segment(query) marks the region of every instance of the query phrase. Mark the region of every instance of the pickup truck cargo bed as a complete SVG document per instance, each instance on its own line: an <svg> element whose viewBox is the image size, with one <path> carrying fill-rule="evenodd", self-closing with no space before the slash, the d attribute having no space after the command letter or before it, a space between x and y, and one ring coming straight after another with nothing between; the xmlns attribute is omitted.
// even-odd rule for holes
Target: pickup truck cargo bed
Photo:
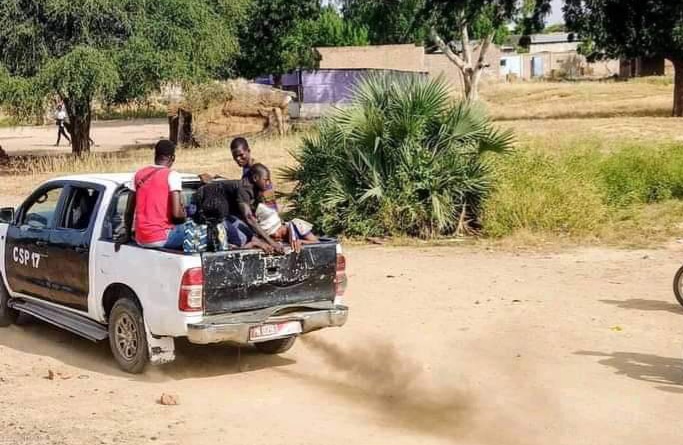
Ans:
<svg viewBox="0 0 683 445"><path fill-rule="evenodd" d="M324 301L334 301L337 249L336 241L304 246L300 253L291 252L285 255L272 256L256 251L233 251L202 254L202 264L204 279L204 310L206 315L210 315L260 309L277 306Z"/></svg>

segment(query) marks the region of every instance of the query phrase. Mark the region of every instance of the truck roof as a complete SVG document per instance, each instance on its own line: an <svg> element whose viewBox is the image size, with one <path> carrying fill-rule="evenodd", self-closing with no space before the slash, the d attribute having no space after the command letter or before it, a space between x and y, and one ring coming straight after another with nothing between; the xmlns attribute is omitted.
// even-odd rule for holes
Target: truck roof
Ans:
<svg viewBox="0 0 683 445"><path fill-rule="evenodd" d="M134 173L130 172L128 173L97 173L87 174L71 175L54 178L50 181L92 181L113 183L116 185L121 185L132 181ZM198 174L180 173L183 181L198 181Z"/></svg>

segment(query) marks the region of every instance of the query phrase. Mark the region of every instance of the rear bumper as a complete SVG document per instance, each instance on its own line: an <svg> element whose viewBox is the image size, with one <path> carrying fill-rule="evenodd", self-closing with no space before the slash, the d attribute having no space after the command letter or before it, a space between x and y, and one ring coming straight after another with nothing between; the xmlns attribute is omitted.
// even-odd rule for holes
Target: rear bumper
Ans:
<svg viewBox="0 0 683 445"><path fill-rule="evenodd" d="M252 343L249 338L251 328L265 324L300 321L302 334L329 327L339 327L345 325L348 314L348 307L340 305L331 304L314 304L304 307L300 305L292 306L283 306L257 311L242 313L206 317L201 321L187 326L189 342L197 344L205 344L227 342L237 344L247 344ZM276 339L281 337L274 336L266 340Z"/></svg>

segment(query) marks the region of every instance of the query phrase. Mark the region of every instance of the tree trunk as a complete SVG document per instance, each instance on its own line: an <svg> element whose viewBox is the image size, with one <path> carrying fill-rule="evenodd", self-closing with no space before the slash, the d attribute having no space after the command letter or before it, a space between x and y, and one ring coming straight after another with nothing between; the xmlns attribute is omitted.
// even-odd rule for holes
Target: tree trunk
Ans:
<svg viewBox="0 0 683 445"><path fill-rule="evenodd" d="M283 76L280 74L275 74L274 76L273 74L273 79L274 87L278 89L282 89L283 83Z"/></svg>
<svg viewBox="0 0 683 445"><path fill-rule="evenodd" d="M463 22L460 29L462 37L461 41L463 49L462 55L458 55L448 46L438 34L434 28L431 29L431 37L447 58L458 68L462 75L464 92L464 100L473 102L479 100L479 86L482 74L485 67L485 58L495 35L491 34L486 37L479 48L479 54L475 62L474 56L470 42L467 24Z"/></svg>
<svg viewBox="0 0 683 445"><path fill-rule="evenodd" d="M674 66L675 73L674 88L674 96L673 117L683 117L683 59L671 59Z"/></svg>
<svg viewBox="0 0 683 445"><path fill-rule="evenodd" d="M64 100L70 121L68 127L71 137L72 153L79 157L89 153L91 145L90 131L91 125L91 108L90 101L83 102Z"/></svg>

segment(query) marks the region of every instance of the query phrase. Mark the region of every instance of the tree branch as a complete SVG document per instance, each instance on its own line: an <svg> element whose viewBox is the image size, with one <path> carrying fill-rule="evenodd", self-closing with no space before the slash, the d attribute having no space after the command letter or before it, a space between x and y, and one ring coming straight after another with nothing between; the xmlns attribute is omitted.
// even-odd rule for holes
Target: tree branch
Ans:
<svg viewBox="0 0 683 445"><path fill-rule="evenodd" d="M450 48L441 38L438 34L434 28L431 28L430 35L432 39L439 48L447 57L452 62L461 70L464 71L466 67L465 61L454 52Z"/></svg>
<svg viewBox="0 0 683 445"><path fill-rule="evenodd" d="M476 64L475 70L482 70L485 66L485 58L488 51L492 42L494 37L494 33L489 33L485 38L482 44L478 59L477 66Z"/></svg>
<svg viewBox="0 0 683 445"><path fill-rule="evenodd" d="M461 29L463 53L466 64L471 66L473 61L472 53L472 49L470 45L469 33L468 31L467 22L462 22L461 26L460 24Z"/></svg>

